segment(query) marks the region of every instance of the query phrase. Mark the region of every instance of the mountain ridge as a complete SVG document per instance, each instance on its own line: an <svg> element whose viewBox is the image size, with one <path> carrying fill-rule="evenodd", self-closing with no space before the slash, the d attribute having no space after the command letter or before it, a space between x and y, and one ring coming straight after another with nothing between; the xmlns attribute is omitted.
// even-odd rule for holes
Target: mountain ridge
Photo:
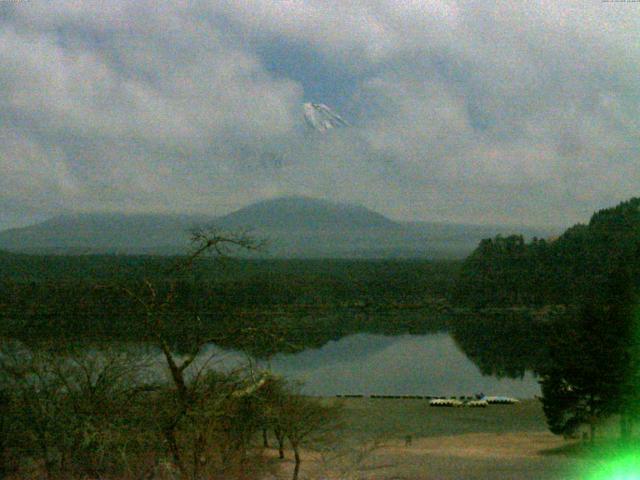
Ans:
<svg viewBox="0 0 640 480"><path fill-rule="evenodd" d="M389 219L383 215L360 205L336 202L304 196L293 195L260 201L218 218L215 223L223 226L242 227L242 222L250 223L252 227L291 228L307 223L307 227L321 228L333 226L348 226L357 228L378 227L395 228L401 224Z"/></svg>
<svg viewBox="0 0 640 480"><path fill-rule="evenodd" d="M256 237L268 239L270 250L260 255L283 258L460 258L470 252L482 238L502 233L513 233L513 229L432 223L398 222L363 206L301 196L285 196L260 201L221 216L152 213L130 214L115 212L83 213L58 216L28 227L0 231L0 250L25 253L62 253L66 254L95 253L176 255L186 253L190 247L190 233L193 229L214 227L219 230L251 230Z"/></svg>

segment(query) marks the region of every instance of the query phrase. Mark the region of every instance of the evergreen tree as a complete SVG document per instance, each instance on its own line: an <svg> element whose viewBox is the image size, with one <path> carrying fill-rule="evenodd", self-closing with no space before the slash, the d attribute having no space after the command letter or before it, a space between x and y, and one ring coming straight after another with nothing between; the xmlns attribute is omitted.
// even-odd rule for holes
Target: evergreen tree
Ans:
<svg viewBox="0 0 640 480"><path fill-rule="evenodd" d="M587 302L581 307L577 320L566 319L552 325L548 338L549 362L541 377L543 408L551 431L558 434L572 434L580 424L590 424L592 440L599 419L614 414L621 415L621 435L629 436L633 416L637 413L635 407L640 399L638 384L638 347L636 339L636 289L629 263L622 263L619 258L618 263L605 280L593 284Z"/></svg>

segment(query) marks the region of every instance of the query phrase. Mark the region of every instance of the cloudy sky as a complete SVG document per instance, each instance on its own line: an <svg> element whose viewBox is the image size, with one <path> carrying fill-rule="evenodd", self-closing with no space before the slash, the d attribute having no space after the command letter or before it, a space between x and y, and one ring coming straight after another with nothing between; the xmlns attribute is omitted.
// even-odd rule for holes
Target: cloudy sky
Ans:
<svg viewBox="0 0 640 480"><path fill-rule="evenodd" d="M1 0L0 6L0 228L22 225L48 216L70 211L187 212L225 213L260 199L287 194L300 194L362 204L397 219L568 226L588 219L590 213L639 193L640 172L640 4L582 0L442 1L432 0L172 0ZM302 102L324 102L353 125L324 135L304 130Z"/></svg>

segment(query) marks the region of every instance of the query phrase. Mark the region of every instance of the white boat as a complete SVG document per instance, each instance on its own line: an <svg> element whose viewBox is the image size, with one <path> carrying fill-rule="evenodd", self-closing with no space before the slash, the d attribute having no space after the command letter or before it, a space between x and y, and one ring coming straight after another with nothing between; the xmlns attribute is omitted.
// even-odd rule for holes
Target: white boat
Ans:
<svg viewBox="0 0 640 480"><path fill-rule="evenodd" d="M465 406L469 407L482 408L489 406L488 405L488 401L484 399L478 399L474 400L466 401Z"/></svg>
<svg viewBox="0 0 640 480"><path fill-rule="evenodd" d="M500 396L486 396L482 398L489 404L513 404L521 402L517 399L512 397Z"/></svg>
<svg viewBox="0 0 640 480"><path fill-rule="evenodd" d="M437 407L460 407L464 405L462 401L452 398L438 398L430 400L429 405Z"/></svg>

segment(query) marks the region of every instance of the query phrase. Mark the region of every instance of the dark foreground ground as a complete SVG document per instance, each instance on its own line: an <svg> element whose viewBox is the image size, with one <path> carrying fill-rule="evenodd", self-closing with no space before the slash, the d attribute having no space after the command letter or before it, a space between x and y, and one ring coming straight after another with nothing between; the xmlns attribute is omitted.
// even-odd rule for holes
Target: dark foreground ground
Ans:
<svg viewBox="0 0 640 480"><path fill-rule="evenodd" d="M556 453L566 448L569 443L547 431L540 403L535 400L528 400L516 405L481 408L431 408L426 400L350 399L345 402L345 427L342 446L323 452L307 452L307 461L303 468L303 478L343 480L352 479L425 479L433 480L486 479L564 480L589 478L585 471L592 469L587 460ZM291 463L287 461L283 466L284 479L291 470Z"/></svg>

